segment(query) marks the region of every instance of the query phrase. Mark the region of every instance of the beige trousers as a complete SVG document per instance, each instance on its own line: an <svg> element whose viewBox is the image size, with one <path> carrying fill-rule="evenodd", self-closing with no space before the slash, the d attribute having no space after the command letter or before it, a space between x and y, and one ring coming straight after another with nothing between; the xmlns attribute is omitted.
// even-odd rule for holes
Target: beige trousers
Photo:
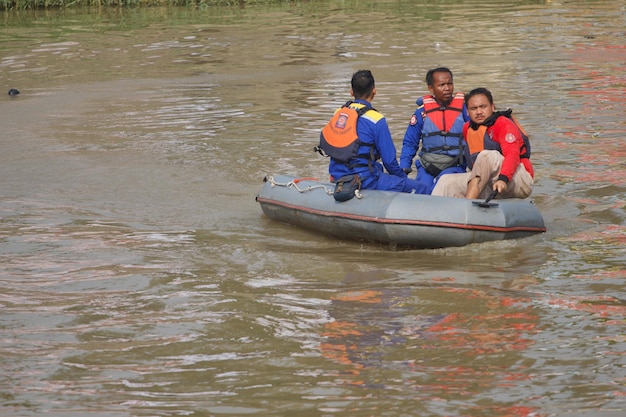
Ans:
<svg viewBox="0 0 626 417"><path fill-rule="evenodd" d="M471 172L455 174L446 174L441 177L433 190L432 195L464 198L467 190L467 186L468 182L479 176L479 187L483 189L479 197L482 199L487 198L493 191L493 185L498 179L504 157L500 152L493 150L486 150L481 152L478 156ZM505 192L497 196L497 198L527 198L532 192L534 182L532 177L526 170L523 164L520 163L511 180L508 184Z"/></svg>

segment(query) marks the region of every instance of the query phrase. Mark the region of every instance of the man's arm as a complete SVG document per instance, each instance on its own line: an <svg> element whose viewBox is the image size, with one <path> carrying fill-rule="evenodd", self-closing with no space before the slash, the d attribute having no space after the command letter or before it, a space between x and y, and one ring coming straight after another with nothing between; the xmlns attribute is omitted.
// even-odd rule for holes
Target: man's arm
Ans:
<svg viewBox="0 0 626 417"><path fill-rule="evenodd" d="M521 133L514 123L505 117L501 116L498 121L494 126L493 136L495 141L499 143L504 158L500 172L499 180L503 181L508 184L521 162L520 155L520 150L523 144Z"/></svg>
<svg viewBox="0 0 626 417"><path fill-rule="evenodd" d="M376 144L380 154L383 165L389 174L402 177L407 176L400 167L397 160L396 151L386 120L383 118L376 123Z"/></svg>
<svg viewBox="0 0 626 417"><path fill-rule="evenodd" d="M403 141L400 159L400 165L402 169L411 172L414 159L419 148L422 128L423 124L422 113L419 108L411 117L403 139Z"/></svg>

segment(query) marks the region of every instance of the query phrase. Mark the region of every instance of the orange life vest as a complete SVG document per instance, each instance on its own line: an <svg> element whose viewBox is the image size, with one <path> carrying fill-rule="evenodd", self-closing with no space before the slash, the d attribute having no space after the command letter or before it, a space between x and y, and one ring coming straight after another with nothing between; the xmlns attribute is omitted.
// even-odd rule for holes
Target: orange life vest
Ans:
<svg viewBox="0 0 626 417"><path fill-rule="evenodd" d="M324 156L328 156L341 163L354 167L363 165L366 166L371 166L371 161L376 160L373 149L375 145L363 142L359 140L357 132L357 126L358 118L370 110L376 110L369 106L357 107L351 107L354 102L349 101L337 111L321 131L319 145L313 149ZM363 146L369 147L369 152L366 154L359 154L359 148ZM369 163L365 165L357 162L358 158L366 158Z"/></svg>

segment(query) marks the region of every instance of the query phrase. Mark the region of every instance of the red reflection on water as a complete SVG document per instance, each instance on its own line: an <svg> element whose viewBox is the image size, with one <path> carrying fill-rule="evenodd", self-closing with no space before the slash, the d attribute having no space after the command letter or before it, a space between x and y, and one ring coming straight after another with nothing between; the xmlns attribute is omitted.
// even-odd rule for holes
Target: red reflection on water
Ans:
<svg viewBox="0 0 626 417"><path fill-rule="evenodd" d="M466 401L466 410L474 413L481 410L494 417L539 416L534 408L521 404L514 405L480 404L474 402L476 396L487 395L491 389L511 389L521 382L533 378L526 372L527 366L520 363L518 352L525 350L534 342L526 336L536 333L539 320L533 310L531 298L494 295L481 289L445 288L428 289L436 296L435 310L442 306L441 300L445 298L448 311L443 313L432 311L428 314L412 316L421 310L421 301L415 301L415 290L410 288L379 290L348 291L332 298L333 306L329 312L336 320L326 324L322 335L327 341L319 345L322 355L344 367L337 375L336 383L367 389L381 388L395 390L411 389L414 394L428 401ZM386 375L391 372L393 376L381 379L381 372Z"/></svg>
<svg viewBox="0 0 626 417"><path fill-rule="evenodd" d="M580 104L571 108L569 113L574 126L567 129L571 130L563 134L569 140L550 144L558 149L564 149L571 161L570 167L563 168L553 172L554 177L561 180L591 183L607 183L622 187L626 182L626 150L618 146L609 146L617 140L622 141L626 133L623 105L626 101L626 45L594 44L596 45L580 44L572 54L572 73L576 73L576 79L582 81L569 95L574 97L574 102Z"/></svg>
<svg viewBox="0 0 626 417"><path fill-rule="evenodd" d="M582 89L577 90L570 93L571 95L580 96L589 96L588 100L593 102L597 106L598 102L613 102L621 106L624 102L626 81L626 45L614 45L603 44L594 46L580 45L575 51L572 58L575 69L581 73L587 81L581 85ZM606 73L607 63L609 63L613 72L609 74Z"/></svg>
<svg viewBox="0 0 626 417"><path fill-rule="evenodd" d="M472 349L471 354L481 354L523 349L527 348L531 341L521 337L520 332L530 332L536 327L538 319L536 315L525 311L519 311L511 313L502 312L477 315L465 313L453 313L449 314L437 324L430 326L427 330L434 338L451 342L451 347L465 350ZM526 299L514 299L510 297L487 297L483 291L464 289L446 289L447 292L463 292L468 299L478 299L491 309L500 310L504 307L510 307L517 303L530 301Z"/></svg>
<svg viewBox="0 0 626 417"><path fill-rule="evenodd" d="M611 296L561 296L551 296L548 302L549 305L590 313L598 317L605 318L612 317L612 322L604 321L602 323L625 324L626 316L626 302L615 297Z"/></svg>
<svg viewBox="0 0 626 417"><path fill-rule="evenodd" d="M615 244L621 248L623 244L626 245L626 225L609 224L604 226L603 230L587 230L568 237L565 241L576 242L602 242L605 244ZM622 201L621 205L623 205Z"/></svg>
<svg viewBox="0 0 626 417"><path fill-rule="evenodd" d="M580 279L590 279L594 280L609 279L626 279L626 269L617 269L619 270L607 271L599 271L595 273L591 274L576 274L572 276Z"/></svg>
<svg viewBox="0 0 626 417"><path fill-rule="evenodd" d="M570 167L555 170L552 175L556 178L562 180L569 180L576 179L577 182L602 183L609 183L620 187L626 184L626 149L606 146L605 138L589 138L592 143L584 144L575 144L569 143L563 144L563 147L571 148L573 147L579 152L575 157L578 163L574 164ZM626 136L626 131L620 135Z"/></svg>
<svg viewBox="0 0 626 417"><path fill-rule="evenodd" d="M485 415L501 417L543 417L548 414L540 414L536 412L536 409L529 407L523 406L501 407L497 407L481 406L480 408L476 407L473 409L481 413L481 415Z"/></svg>

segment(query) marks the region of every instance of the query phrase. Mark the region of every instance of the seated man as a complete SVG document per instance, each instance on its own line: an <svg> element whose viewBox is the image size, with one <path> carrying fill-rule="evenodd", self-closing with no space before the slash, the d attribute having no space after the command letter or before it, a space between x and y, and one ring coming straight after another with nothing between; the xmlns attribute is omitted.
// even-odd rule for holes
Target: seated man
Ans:
<svg viewBox="0 0 626 417"><path fill-rule="evenodd" d="M336 112L334 117L322 131L320 146L315 149L326 156L330 156L329 171L332 180L336 181L347 176L358 175L362 189L384 190L423 194L428 194L430 190L424 185L413 179L409 179L400 167L396 158L396 150L385 117L371 106L371 102L376 94L375 82L372 73L368 70L361 70L354 73L351 82L351 95L355 98ZM356 122L355 133L351 129L351 120ZM350 109L355 109L358 116L349 116L354 113Z"/></svg>
<svg viewBox="0 0 626 417"><path fill-rule="evenodd" d="M431 192L440 176L451 173L462 173L466 171L466 165L463 160L462 147L462 130L465 123L469 118L464 101L464 95L459 92L455 94L452 71L445 67L440 67L429 70L426 75L426 82L430 94L418 98L416 102L418 107L412 115L404 136L400 160L400 165L404 172L408 174L412 171L411 165L419 149L418 159L414 162L417 169L416 180L424 184Z"/></svg>
<svg viewBox="0 0 626 417"><path fill-rule="evenodd" d="M469 199L486 198L493 192L497 192L497 198L526 198L532 193L534 172L530 159L530 144L513 120L507 116L510 112L496 112L491 92L484 88L476 88L466 95L465 100L470 119L465 125L463 131L465 146L464 150L466 162L471 171L466 173L442 175L431 195L459 197L464 197Z"/></svg>

